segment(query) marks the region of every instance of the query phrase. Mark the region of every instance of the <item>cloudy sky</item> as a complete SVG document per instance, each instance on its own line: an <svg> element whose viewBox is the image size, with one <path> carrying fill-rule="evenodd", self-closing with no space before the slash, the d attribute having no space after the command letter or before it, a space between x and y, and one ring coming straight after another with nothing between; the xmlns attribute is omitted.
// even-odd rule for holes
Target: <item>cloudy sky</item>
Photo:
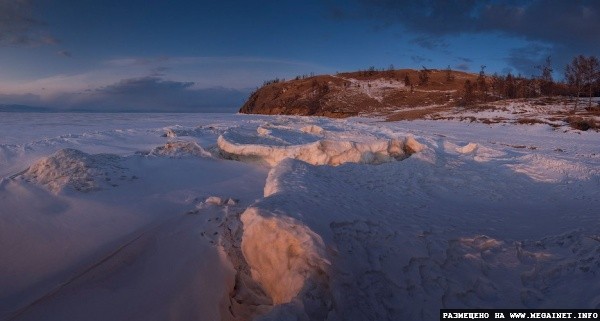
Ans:
<svg viewBox="0 0 600 321"><path fill-rule="evenodd" d="M551 55L557 78L561 78L564 65L576 54L600 55L600 1L532 1L497 1L453 0L440 1L396 0L211 1L195 0L0 0L0 104L17 104L67 110L138 111L236 111L250 92L265 80L313 73L317 74L364 69L369 67L386 68L391 64L398 68L446 68L449 64L453 69L478 72L481 65L487 66L486 72L536 74L534 67Z"/></svg>

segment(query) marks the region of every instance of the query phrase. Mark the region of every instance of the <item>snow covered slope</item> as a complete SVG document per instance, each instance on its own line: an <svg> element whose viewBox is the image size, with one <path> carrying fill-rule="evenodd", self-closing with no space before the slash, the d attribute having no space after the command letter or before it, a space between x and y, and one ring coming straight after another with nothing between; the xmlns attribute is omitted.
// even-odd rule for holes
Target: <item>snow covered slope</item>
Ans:
<svg viewBox="0 0 600 321"><path fill-rule="evenodd" d="M2 114L0 126L0 320L437 320L439 308L600 308L600 220L600 136L597 132L557 131L546 125L481 124L448 120L440 121L385 122L372 118L332 119L296 117L234 115L92 114ZM37 131L24 132L19 129L35 123Z"/></svg>

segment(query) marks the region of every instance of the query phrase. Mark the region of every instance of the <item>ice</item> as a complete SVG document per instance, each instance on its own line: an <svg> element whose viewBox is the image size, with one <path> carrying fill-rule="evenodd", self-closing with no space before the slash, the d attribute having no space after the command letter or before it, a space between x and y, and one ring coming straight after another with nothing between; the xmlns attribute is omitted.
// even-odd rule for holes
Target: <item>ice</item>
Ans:
<svg viewBox="0 0 600 321"><path fill-rule="evenodd" d="M343 135L332 133L323 137L313 135L313 131L323 135L323 130L314 127L306 126L297 131L292 128L272 128L258 127L256 131L243 128L238 128L227 131L217 139L218 146L226 157L234 159L265 162L272 167L287 158L298 159L314 165L331 165L335 166L348 163L378 164L395 160L400 160L422 150L423 146L412 137L400 138L395 137L385 138L366 138L358 133L344 133Z"/></svg>
<svg viewBox="0 0 600 321"><path fill-rule="evenodd" d="M181 157L195 156L198 157L213 157L210 153L194 142L186 141L169 141L165 145L154 148L149 154L154 156Z"/></svg>
<svg viewBox="0 0 600 321"><path fill-rule="evenodd" d="M321 238L300 222L288 217L260 214L253 208L249 208L242 214L241 218L244 228L241 246L245 257L252 271L252 277L260 283L275 304L289 303L305 287L305 283L310 279L325 273L328 263L325 257L325 251Z"/></svg>
<svg viewBox="0 0 600 321"><path fill-rule="evenodd" d="M466 145L465 146L456 148L457 152L464 154L472 153L477 149L478 145L474 143L470 143Z"/></svg>
<svg viewBox="0 0 600 321"><path fill-rule="evenodd" d="M439 308L600 308L599 253L600 158L598 133L555 130L545 125L488 124L426 120L386 122L373 118L330 119L322 118L243 115L78 114L10 115L0 119L0 319L15 320L382 320L437 320Z"/></svg>

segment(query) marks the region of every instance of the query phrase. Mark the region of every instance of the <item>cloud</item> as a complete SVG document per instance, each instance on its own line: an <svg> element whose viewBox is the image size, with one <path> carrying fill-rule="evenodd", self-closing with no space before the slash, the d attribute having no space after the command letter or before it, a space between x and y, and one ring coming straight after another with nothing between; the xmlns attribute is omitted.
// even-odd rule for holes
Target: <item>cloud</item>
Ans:
<svg viewBox="0 0 600 321"><path fill-rule="evenodd" d="M129 57L113 59L103 62L109 66L121 67L140 66L165 65L175 66L188 65L198 65L203 64L207 65L222 64L261 64L298 66L316 68L325 68L322 66L302 61L287 59L281 59L264 57L242 56L179 56L175 57L169 56L158 56L156 57Z"/></svg>
<svg viewBox="0 0 600 321"><path fill-rule="evenodd" d="M421 47L433 50L445 50L444 46L436 46L436 39L464 34L493 33L524 40L537 44L542 43L551 48L550 53L557 65L564 65L576 54L597 54L600 50L600 1L592 0L567 1L563 0L501 0L490 2L471 0L428 0L424 1L402 0L354 0L352 5L343 5L348 1L329 0L336 12L336 19L367 19L378 25L399 25L408 31L421 35L413 42ZM521 70L527 63L512 56L507 58L514 68L525 72L529 69Z"/></svg>
<svg viewBox="0 0 600 321"><path fill-rule="evenodd" d="M205 57L159 56L157 57L123 57L102 62L96 65L94 69L68 74L56 74L41 78L21 80L13 79L0 79L0 104L19 104L35 106L46 106L61 110L130 111L236 111L245 101L252 89L269 79L280 78L290 78L313 71L317 73L329 73L333 72L324 67L300 61L254 57Z"/></svg>
<svg viewBox="0 0 600 321"><path fill-rule="evenodd" d="M28 93L19 95L14 94L8 95L0 95L0 104L18 104L49 107L56 110L98 111L111 112L233 112L238 110L249 94L249 90L241 90L219 87L195 89L193 82L183 82L167 80L157 77L141 77L124 79L112 84L78 92L64 92L46 96Z"/></svg>
<svg viewBox="0 0 600 321"><path fill-rule="evenodd" d="M420 36L411 40L410 42L416 44L421 47L430 50L442 50L447 48L448 47L448 43L447 43L442 39L438 37L428 36Z"/></svg>
<svg viewBox="0 0 600 321"><path fill-rule="evenodd" d="M357 6L349 6L350 10L356 10L356 12L348 12L344 14L338 14L338 17L356 17L365 18L378 21L376 23L400 24L410 30L432 36L439 36L472 30L474 28L472 12L477 7L478 2L473 0L422 1L404 0L356 0ZM345 4L341 2L335 5L337 11L344 11Z"/></svg>
<svg viewBox="0 0 600 321"><path fill-rule="evenodd" d="M552 49L551 47L533 43L525 47L515 48L511 50L507 59L509 65L520 71L526 76L538 75L540 71L535 67L542 65L546 58L551 55Z"/></svg>
<svg viewBox="0 0 600 321"><path fill-rule="evenodd" d="M600 28L600 2L595 0L571 1L554 0L538 1L531 0L516 4L499 2L486 5L481 12L478 22L479 28L483 30L495 30L516 36L523 36L530 40L548 42L561 45L574 45L578 47L599 48L600 35L597 33Z"/></svg>
<svg viewBox="0 0 600 321"><path fill-rule="evenodd" d="M32 46L52 44L57 44L59 41L54 37L46 33L42 29L44 23L34 18L32 13L33 9L32 0L0 0L0 45Z"/></svg>
<svg viewBox="0 0 600 321"><path fill-rule="evenodd" d="M427 62L431 62L432 60L426 57L417 55L413 55L410 57L413 62L418 64L420 63Z"/></svg>
<svg viewBox="0 0 600 321"><path fill-rule="evenodd" d="M568 44L573 43L592 42L600 39L597 30L600 30L600 2L596 0L567 1L561 0L528 0L518 1L510 0L487 2L472 0L435 0L423 1L401 0L356 0L359 6L349 6L360 11L362 15L352 14L346 16L381 20L402 25L410 30L431 36L453 35L463 33L490 31L497 31L520 37L526 37L531 40L546 41ZM344 10L342 7L335 10Z"/></svg>

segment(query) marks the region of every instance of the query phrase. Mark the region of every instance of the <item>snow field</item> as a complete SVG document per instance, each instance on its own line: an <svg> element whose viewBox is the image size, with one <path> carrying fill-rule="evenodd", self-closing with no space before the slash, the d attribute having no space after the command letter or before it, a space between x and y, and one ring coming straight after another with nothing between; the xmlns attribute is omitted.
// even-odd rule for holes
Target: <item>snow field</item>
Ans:
<svg viewBox="0 0 600 321"><path fill-rule="evenodd" d="M174 125L174 118L159 115L132 125L135 129L104 130L65 135L63 127L45 129L49 139L16 139L0 144L3 160L0 171L6 174L0 186L0 255L10 258L0 268L0 318L19 320L98 320L109 319L154 320L167 319L230 320L425 320L436 319L438 308L600 308L600 239L597 209L600 204L600 162L598 133L555 132L543 126L484 125L447 121L424 121L387 123L361 118L338 120L300 117L226 116L186 116L186 125ZM106 129L115 126L106 120Z"/></svg>

